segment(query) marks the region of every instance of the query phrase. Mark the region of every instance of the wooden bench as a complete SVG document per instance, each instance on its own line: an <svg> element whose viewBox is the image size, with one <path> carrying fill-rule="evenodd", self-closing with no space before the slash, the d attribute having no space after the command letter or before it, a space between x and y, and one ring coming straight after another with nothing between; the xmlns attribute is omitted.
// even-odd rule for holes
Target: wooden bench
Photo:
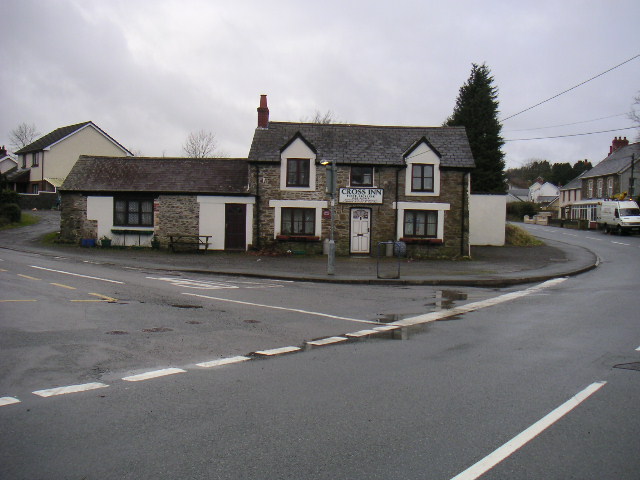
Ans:
<svg viewBox="0 0 640 480"><path fill-rule="evenodd" d="M174 253L178 251L180 247L185 247L185 249L194 249L198 251L207 251L210 244L209 239L213 236L207 235L170 235L169 247ZM204 249L199 248L204 245Z"/></svg>

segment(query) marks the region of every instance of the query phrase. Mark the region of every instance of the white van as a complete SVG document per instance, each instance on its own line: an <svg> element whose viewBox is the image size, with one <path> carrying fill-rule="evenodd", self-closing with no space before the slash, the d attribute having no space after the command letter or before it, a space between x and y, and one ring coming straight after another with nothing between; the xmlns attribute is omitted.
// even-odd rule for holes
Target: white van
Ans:
<svg viewBox="0 0 640 480"><path fill-rule="evenodd" d="M599 202L596 211L596 220L599 229L603 229L606 233L613 232L617 234L628 233L640 233L640 209L635 201L629 200L620 201L616 200L604 200Z"/></svg>

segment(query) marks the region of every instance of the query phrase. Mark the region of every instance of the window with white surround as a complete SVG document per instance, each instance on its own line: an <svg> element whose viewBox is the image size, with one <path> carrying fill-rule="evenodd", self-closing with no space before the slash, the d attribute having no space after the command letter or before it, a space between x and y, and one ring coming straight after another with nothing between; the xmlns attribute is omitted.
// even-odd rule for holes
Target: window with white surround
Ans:
<svg viewBox="0 0 640 480"><path fill-rule="evenodd" d="M281 151L280 174L280 189L287 191L315 191L316 187L316 154L314 150L301 136L297 136Z"/></svg>
<svg viewBox="0 0 640 480"><path fill-rule="evenodd" d="M603 178L598 178L597 181L597 196L598 198L602 198L603 194L603 187L604 181L603 183Z"/></svg>
<svg viewBox="0 0 640 480"><path fill-rule="evenodd" d="M302 200L269 200L269 207L274 208L274 238L286 236L320 237L320 230L322 209L328 207L328 201Z"/></svg>
<svg viewBox="0 0 640 480"><path fill-rule="evenodd" d="M614 183L614 179L613 177L609 177L607 181L607 195L610 199L613 195Z"/></svg>
<svg viewBox="0 0 640 480"><path fill-rule="evenodd" d="M587 197L589 198L593 198L593 192L594 184L592 179L588 181L587 188Z"/></svg>
<svg viewBox="0 0 640 480"><path fill-rule="evenodd" d="M424 139L404 157L407 165L405 177L405 194L408 196L440 196L440 156L430 146Z"/></svg>
<svg viewBox="0 0 640 480"><path fill-rule="evenodd" d="M410 202L399 202L393 206L398 210L397 238L419 238L438 239L442 240L444 237L444 224L445 212L450 210L450 204L446 203Z"/></svg>

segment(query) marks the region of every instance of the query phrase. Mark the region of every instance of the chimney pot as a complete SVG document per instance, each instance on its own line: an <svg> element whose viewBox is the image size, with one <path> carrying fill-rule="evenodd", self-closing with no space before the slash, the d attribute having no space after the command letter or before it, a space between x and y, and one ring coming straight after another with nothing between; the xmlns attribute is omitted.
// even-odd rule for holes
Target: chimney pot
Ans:
<svg viewBox="0 0 640 480"><path fill-rule="evenodd" d="M260 96L260 105L257 109L258 115L258 128L268 128L269 118L269 110L267 104L267 95L264 94Z"/></svg>

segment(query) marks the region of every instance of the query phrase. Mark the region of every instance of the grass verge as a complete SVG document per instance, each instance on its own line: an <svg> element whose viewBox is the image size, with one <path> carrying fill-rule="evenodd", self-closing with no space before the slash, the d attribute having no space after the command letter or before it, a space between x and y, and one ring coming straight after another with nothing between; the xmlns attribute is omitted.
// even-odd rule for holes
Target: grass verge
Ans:
<svg viewBox="0 0 640 480"><path fill-rule="evenodd" d="M40 221L39 217L28 213L23 212L21 216L21 221L7 224L0 227L0 230L4 230L26 226L33 225Z"/></svg>
<svg viewBox="0 0 640 480"><path fill-rule="evenodd" d="M543 242L532 235L522 228L511 224L507 224L505 234L505 245L514 246L527 247L540 246L545 244Z"/></svg>

